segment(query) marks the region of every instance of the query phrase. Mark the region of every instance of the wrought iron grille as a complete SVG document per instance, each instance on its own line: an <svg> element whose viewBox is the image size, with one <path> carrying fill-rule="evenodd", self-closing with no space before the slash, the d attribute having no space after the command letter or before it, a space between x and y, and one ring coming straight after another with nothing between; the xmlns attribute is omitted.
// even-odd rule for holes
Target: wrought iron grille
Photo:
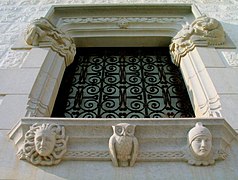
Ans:
<svg viewBox="0 0 238 180"><path fill-rule="evenodd" d="M82 48L77 50L77 54L74 63L67 68L61 85L52 116L56 117L89 118L154 118L177 117L193 117L194 115L182 77L178 68L172 64L167 48Z"/></svg>

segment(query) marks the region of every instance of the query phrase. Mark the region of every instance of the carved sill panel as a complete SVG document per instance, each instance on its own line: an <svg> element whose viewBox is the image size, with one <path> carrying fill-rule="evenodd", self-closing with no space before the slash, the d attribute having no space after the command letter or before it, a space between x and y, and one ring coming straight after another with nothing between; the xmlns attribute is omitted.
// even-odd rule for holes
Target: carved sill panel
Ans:
<svg viewBox="0 0 238 180"><path fill-rule="evenodd" d="M61 126L61 133L65 129L64 141L67 142L67 152L59 159L69 161L73 160L84 161L111 161L112 157L112 152L110 149L110 143L113 144L111 139L109 142L110 137L119 138L112 130L112 126L125 128L129 126L134 127L134 131L130 130L130 134L127 139L120 139L121 141L118 146L115 143L115 151L123 155L128 154L124 157L130 157L124 162L120 162L121 160L117 153L115 154L116 162L112 162L114 166L132 166L136 163L143 162L160 162L164 161L169 162L186 162L192 165L211 165L216 162L214 161L223 160L227 157L231 143L236 137L236 132L227 124L225 120L220 118L206 119L124 119L120 119L119 125L117 119L98 120L96 119L67 119L45 118L24 118L9 132L9 136L15 143L20 153L24 150L26 141L25 138L34 127L38 127L40 125L32 125L39 121L45 124L53 124L57 123L59 128ZM203 158L194 158L188 151L188 133L194 126L198 122L202 122L212 135L212 161ZM134 147L133 153L124 151L125 147L131 144L132 142ZM191 141L200 135L196 130ZM55 163L47 164L37 164L41 165L52 165ZM32 162L24 156L26 160L34 164L36 164ZM38 139L34 135L35 141ZM118 132L123 132L119 130Z"/></svg>

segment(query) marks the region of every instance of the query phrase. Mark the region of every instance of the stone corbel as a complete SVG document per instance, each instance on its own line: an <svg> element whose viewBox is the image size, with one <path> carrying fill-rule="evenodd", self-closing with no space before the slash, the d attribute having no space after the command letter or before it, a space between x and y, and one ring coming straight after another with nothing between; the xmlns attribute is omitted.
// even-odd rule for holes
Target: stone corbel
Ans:
<svg viewBox="0 0 238 180"><path fill-rule="evenodd" d="M170 51L172 55L174 64L178 66L180 65L181 59L183 57L189 52L193 50L196 47L217 46L222 45L224 44L226 40L226 36L222 26L220 22L213 18L208 17L206 15L202 16L201 16L196 19L190 24L188 24L184 25L182 29L173 37L172 42L170 46Z"/></svg>
<svg viewBox="0 0 238 180"><path fill-rule="evenodd" d="M34 46L45 47L49 47L54 51L65 58L66 66L70 65L73 61L74 57L76 53L76 47L72 38L65 33L55 27L48 19L42 17L39 19L37 19L32 22L27 28L25 35L25 40L28 45Z"/></svg>

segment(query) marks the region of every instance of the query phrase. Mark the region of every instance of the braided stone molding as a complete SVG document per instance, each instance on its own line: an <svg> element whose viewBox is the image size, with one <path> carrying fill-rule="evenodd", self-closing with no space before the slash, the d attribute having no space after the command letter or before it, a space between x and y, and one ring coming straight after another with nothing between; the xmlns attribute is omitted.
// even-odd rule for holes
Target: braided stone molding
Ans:
<svg viewBox="0 0 238 180"><path fill-rule="evenodd" d="M170 151L150 152L139 152L136 161L141 162L179 162L184 161L182 162L187 162L192 165L191 161L192 163L191 157L187 154L186 150L182 150L180 151ZM67 151L62 159L70 161L68 160L91 161L110 161L110 155L109 151ZM228 155L227 153L221 150L219 150L213 153L217 156L213 156L215 160L225 160Z"/></svg>
<svg viewBox="0 0 238 180"><path fill-rule="evenodd" d="M139 153L138 160L139 161L183 161L184 159L185 153L184 155L183 151L163 151L159 152L143 152Z"/></svg>
<svg viewBox="0 0 238 180"><path fill-rule="evenodd" d="M107 161L110 160L110 156L109 151L69 151L68 153L67 151L63 158L66 160L103 160Z"/></svg>
<svg viewBox="0 0 238 180"><path fill-rule="evenodd" d="M191 24L187 24L183 26L183 27L174 37L170 46L170 50L173 57L174 64L179 65L181 60L181 57L184 57L188 52L193 50L195 46L217 46L221 45L225 43L226 39L225 33L222 26L220 22L213 18L208 17L204 15L205 16L201 16L194 20Z"/></svg>
<svg viewBox="0 0 238 180"><path fill-rule="evenodd" d="M66 64L68 65L72 63L75 55L76 53L76 47L72 38L57 28L47 19L43 17L39 18L41 19L37 19L30 23L27 28L25 34L25 40L27 44L32 46L47 47L51 47L52 50L58 53L65 58Z"/></svg>
<svg viewBox="0 0 238 180"><path fill-rule="evenodd" d="M179 161L184 160L185 156L184 152L182 151L164 151L160 152L139 152L137 159L137 161L141 161L145 162L150 161ZM71 152L68 152L64 155L64 159L67 160L103 160L107 161L110 160L110 156L109 151L83 151L79 152L75 151L69 151Z"/></svg>

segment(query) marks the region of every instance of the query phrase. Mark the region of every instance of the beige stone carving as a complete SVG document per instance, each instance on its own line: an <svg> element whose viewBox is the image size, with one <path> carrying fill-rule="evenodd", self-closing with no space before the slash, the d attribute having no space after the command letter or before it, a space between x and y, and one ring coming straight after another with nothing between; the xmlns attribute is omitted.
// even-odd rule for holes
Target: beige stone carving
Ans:
<svg viewBox="0 0 238 180"><path fill-rule="evenodd" d="M210 129L205 128L201 122L199 122L189 131L188 136L188 140L187 159L189 164L198 166L203 165L207 166L208 165L214 164L215 162L213 155L212 148L212 136L209 130Z"/></svg>
<svg viewBox="0 0 238 180"><path fill-rule="evenodd" d="M59 163L62 159L62 157L66 151L66 146L68 138L68 137L65 136L65 131L64 127L62 127L56 124L43 124L41 125L35 124L31 126L29 131L25 134L25 139L23 147L20 150L18 154L20 158L21 159L25 159L33 164L38 165L54 165Z"/></svg>
<svg viewBox="0 0 238 180"><path fill-rule="evenodd" d="M58 52L61 56L65 57L67 65L71 64L73 60L76 53L76 47L73 41L73 39L63 32L54 26L48 19L42 17L39 19L37 19L32 22L27 28L25 35L25 40L28 45L44 47L51 47L54 51Z"/></svg>
<svg viewBox="0 0 238 180"><path fill-rule="evenodd" d="M28 52L27 50L22 50L20 51L8 51L0 63L0 68L14 68L18 67L24 62L24 58L27 56Z"/></svg>
<svg viewBox="0 0 238 180"><path fill-rule="evenodd" d="M135 130L135 125L131 125L126 123L121 123L114 126L112 126L114 134L110 137L109 144L109 150L111 159L114 166L118 166L122 167L133 166L136 160L138 153L138 141L136 137L134 136Z"/></svg>
<svg viewBox="0 0 238 180"><path fill-rule="evenodd" d="M207 41L209 45L220 45L224 44L226 39L225 37L225 33L223 28L219 21L216 20L216 19L208 17L205 15L200 17L199 17L190 25L193 27L194 31L194 37L199 36L198 38L198 42L200 40L205 40ZM196 41L196 38L195 39Z"/></svg>
<svg viewBox="0 0 238 180"><path fill-rule="evenodd" d="M199 17L190 24L187 23L175 36L172 40L172 42L170 46L170 50L174 58L174 64L179 65L182 56L183 57L184 56L195 47L195 45L199 46L203 46L212 45L210 46L220 45L224 44L226 39L224 30L220 22L213 18L208 17L204 15L204 16Z"/></svg>
<svg viewBox="0 0 238 180"><path fill-rule="evenodd" d="M238 67L238 52L236 51L224 51L223 49L222 54L224 57L224 58L228 64L230 66L234 67Z"/></svg>
<svg viewBox="0 0 238 180"><path fill-rule="evenodd" d="M88 23L115 23L120 24L122 21L128 23L168 23L179 22L183 21L183 17L96 17L82 18L78 18L72 17L74 18L62 18L61 24L66 25L64 24L69 24Z"/></svg>
<svg viewBox="0 0 238 180"><path fill-rule="evenodd" d="M203 119L199 118L191 119L182 118L166 119L141 119L135 118L119 120L124 123L119 124L117 119L89 119L55 118L28 117L21 120L9 133L9 137L15 143L16 147L20 153L21 159L26 159L34 164L45 165L50 165L54 162L61 161L112 161L114 166L133 166L134 163L145 162L185 162L194 165L209 165L214 163L214 161L224 161L230 152L232 142L236 141L237 134L226 122L224 118L209 118ZM52 152L52 146L49 144L47 150L36 149L36 142L41 135L44 134L51 137L51 132L44 133L37 131L41 129L52 129L53 132L56 132L56 142ZM211 137L210 129L212 133L211 145L212 143L212 148L203 145L199 153L199 145L195 144L195 140L203 135L206 137ZM209 128L209 131L201 125L193 129L189 132L191 126L199 121L205 123ZM67 138L64 134L64 127L68 129L67 134L71 139L66 149ZM48 128L43 128L47 124L43 125L32 124L39 121L50 123ZM113 136L110 127L112 123L117 125L112 127L114 132ZM136 134L135 133L135 125L126 124L132 122L137 125ZM55 151L58 156L60 155L57 159L53 156ZM49 138L51 143L54 144L54 139ZM179 127L179 132L173 130ZM55 121L62 126L55 125ZM184 141L188 137L188 142ZM137 146L139 141L140 147Z"/></svg>

